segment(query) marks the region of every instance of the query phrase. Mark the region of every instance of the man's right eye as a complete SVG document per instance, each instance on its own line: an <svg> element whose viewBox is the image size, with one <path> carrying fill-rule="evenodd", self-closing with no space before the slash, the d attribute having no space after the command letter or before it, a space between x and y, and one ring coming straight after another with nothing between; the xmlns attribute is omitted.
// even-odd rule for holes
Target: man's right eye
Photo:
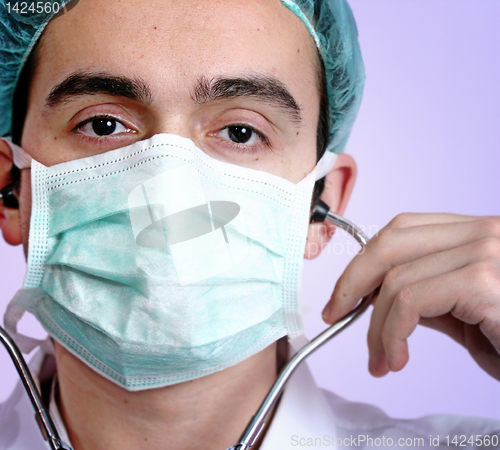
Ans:
<svg viewBox="0 0 500 450"><path fill-rule="evenodd" d="M132 131L132 130L128 128L122 123L112 117L104 116L98 116L87 119L84 123L79 124L76 128L76 130L88 136L96 137L100 137L109 136L121 133L126 133Z"/></svg>

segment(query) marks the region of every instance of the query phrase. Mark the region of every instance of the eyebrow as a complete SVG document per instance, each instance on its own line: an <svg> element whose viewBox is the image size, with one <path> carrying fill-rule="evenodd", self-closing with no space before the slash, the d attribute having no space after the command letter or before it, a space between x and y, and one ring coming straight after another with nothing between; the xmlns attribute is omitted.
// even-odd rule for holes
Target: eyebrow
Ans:
<svg viewBox="0 0 500 450"><path fill-rule="evenodd" d="M282 82L273 77L258 75L254 75L246 77L228 78L222 77L210 79L203 77L199 79L191 98L198 104L206 104L214 101L244 97L252 98L283 110L296 122L300 122L302 118L300 112L300 108L294 98ZM103 72L89 72L79 71L70 75L52 89L46 99L46 109L53 109L78 97L89 95L98 95L121 96L145 104L150 104L153 97L152 93L147 84L139 78L132 79L122 76L113 75Z"/></svg>
<svg viewBox="0 0 500 450"><path fill-rule="evenodd" d="M125 77L112 75L100 72L75 72L67 77L60 83L53 88L46 98L46 107L52 109L58 106L81 96L90 95L100 95L119 96L131 99L146 104L152 103L152 95L151 91L145 82L139 78L133 79Z"/></svg>
<svg viewBox="0 0 500 450"><path fill-rule="evenodd" d="M257 75L247 77L229 78L218 78L208 79L204 77L200 78L192 96L193 100L199 104L205 104L213 101L245 97L253 98L283 110L291 117L293 121L298 122L302 120L300 112L300 108L294 98L282 82L272 77Z"/></svg>

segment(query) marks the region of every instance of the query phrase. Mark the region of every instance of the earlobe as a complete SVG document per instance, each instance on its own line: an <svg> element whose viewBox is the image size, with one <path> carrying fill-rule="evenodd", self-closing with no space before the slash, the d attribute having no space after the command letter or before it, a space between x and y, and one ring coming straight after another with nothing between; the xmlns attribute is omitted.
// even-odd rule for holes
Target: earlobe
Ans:
<svg viewBox="0 0 500 450"><path fill-rule="evenodd" d="M0 227L4 240L11 245L18 245L22 243L21 230L20 225L19 212L19 208L6 208L0 200ZM13 164L13 159L12 152L8 144L2 139L0 139L0 190L12 183L11 172Z"/></svg>
<svg viewBox="0 0 500 450"><path fill-rule="evenodd" d="M357 167L355 161L350 155L344 154L339 154L336 162L333 168L325 177L325 187L320 199L326 203L333 212L342 215L345 210L354 186L357 174ZM318 256L334 234L336 227L329 223L313 223L309 225L309 232L304 255L306 259L313 259Z"/></svg>

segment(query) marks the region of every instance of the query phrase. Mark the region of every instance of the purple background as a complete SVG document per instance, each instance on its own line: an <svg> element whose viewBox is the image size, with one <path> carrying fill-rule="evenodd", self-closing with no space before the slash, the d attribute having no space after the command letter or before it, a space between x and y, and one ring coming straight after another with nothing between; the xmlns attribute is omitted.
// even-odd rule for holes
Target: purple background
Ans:
<svg viewBox="0 0 500 450"><path fill-rule="evenodd" d="M500 2L489 0L350 0L358 25L367 73L365 98L347 150L359 163L359 179L346 215L372 235L399 212L452 212L475 215L499 215L500 197L499 157L500 140ZM500 418L500 384L479 369L464 349L445 336L420 326L409 340L411 360L404 371L376 380L367 373L366 333L369 319L368 314L311 358L310 365L319 384L351 400L377 404L392 416L409 417L442 412ZM353 247L344 233L340 233L321 258L305 264L304 287L307 333L311 338L323 327L320 313L341 271L352 257ZM0 311L2 315L8 301L22 283L24 264L21 247L12 248L1 242L0 276L1 290ZM0 353L1 380L0 402L8 395L18 378L3 349ZM33 333L44 334L32 321L26 321L22 326Z"/></svg>

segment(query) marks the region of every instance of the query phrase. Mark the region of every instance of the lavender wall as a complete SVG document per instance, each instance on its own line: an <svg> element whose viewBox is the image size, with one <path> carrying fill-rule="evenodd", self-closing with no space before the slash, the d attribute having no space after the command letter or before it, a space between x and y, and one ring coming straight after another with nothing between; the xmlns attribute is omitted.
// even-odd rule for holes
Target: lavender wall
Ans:
<svg viewBox="0 0 500 450"><path fill-rule="evenodd" d="M498 174L500 143L500 2L488 0L350 0L358 25L368 75L364 102L348 148L359 164L359 180L346 215L373 234L399 212L454 212L477 215L500 214L500 178ZM393 416L408 417L441 412L499 417L500 384L479 369L465 351L447 337L421 326L410 339L410 363L402 372L379 379L372 379L367 371L366 333L369 319L367 315L311 359L310 365L319 384L349 399L377 404ZM308 333L310 337L325 327L320 318L320 312L343 268L352 257L351 240L340 232L324 256L305 264L304 297ZM21 249L0 244L0 276L1 289L0 314L22 281L24 265ZM16 374L4 352L0 350L0 402L8 395L16 380ZM36 334L44 334L32 320L22 326Z"/></svg>
<svg viewBox="0 0 500 450"><path fill-rule="evenodd" d="M358 25L367 74L365 97L347 151L355 157L359 166L359 178L346 216L373 233L400 212L450 212L477 215L500 215L500 14L500 1L422 0L350 0ZM377 404L393 416L410 417L431 413L447 412L500 418L500 383L479 370L466 351L449 338L434 331L420 327L409 340L410 362L404 370L376 380L367 373L366 333L369 319L365 317L313 358L311 365L320 384L352 400ZM353 256L336 254L349 239L344 235L338 237L336 246L330 245L331 253L305 265L304 302L312 309L306 316L309 337L322 325L318 316L341 270Z"/></svg>

